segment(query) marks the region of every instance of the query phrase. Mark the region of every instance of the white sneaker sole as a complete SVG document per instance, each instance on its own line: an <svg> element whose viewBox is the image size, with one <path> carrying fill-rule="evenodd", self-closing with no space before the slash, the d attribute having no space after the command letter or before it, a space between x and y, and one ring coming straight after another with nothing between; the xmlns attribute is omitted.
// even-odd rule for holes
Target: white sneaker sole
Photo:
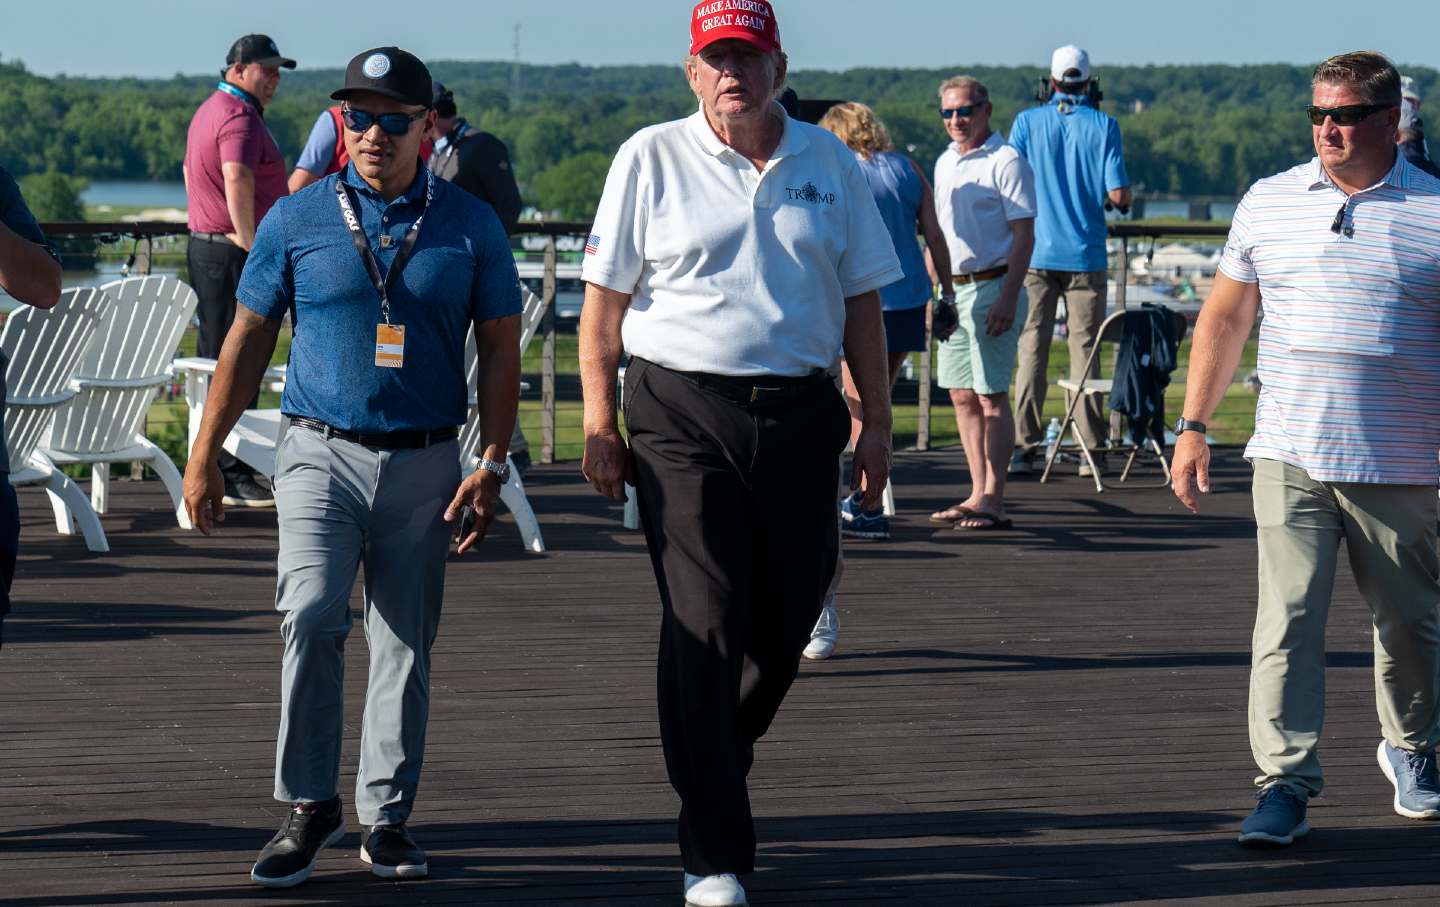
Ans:
<svg viewBox="0 0 1440 907"><path fill-rule="evenodd" d="M273 498L269 499L256 499L238 498L227 496L222 496L222 502L225 506L230 507L261 508L272 508L275 506Z"/></svg>
<svg viewBox="0 0 1440 907"><path fill-rule="evenodd" d="M396 866L390 866L374 863L363 844L359 853L362 861L370 865L372 874L382 878L396 878L403 879L424 878L428 876L428 863L416 864L404 864Z"/></svg>
<svg viewBox="0 0 1440 907"><path fill-rule="evenodd" d="M1277 836L1262 832L1241 833L1238 837L1239 844L1281 846L1288 845L1308 834L1312 830L1308 820L1303 820L1287 836Z"/></svg>
<svg viewBox="0 0 1440 907"><path fill-rule="evenodd" d="M806 659L813 660L824 660L829 658L834 652L837 643L833 640L821 640L815 639L804 649L802 654Z"/></svg>
<svg viewBox="0 0 1440 907"><path fill-rule="evenodd" d="M1394 788L1396 792L1392 802L1394 812L1403 817L1419 820L1428 820L1440 817L1440 810L1416 811L1403 807L1399 798L1398 784L1393 769L1385 752L1386 742L1382 739L1377 748L1377 760L1384 775Z"/></svg>
<svg viewBox="0 0 1440 907"><path fill-rule="evenodd" d="M280 877L262 877L252 868L251 879L262 886L269 888L284 888L296 886L307 880L311 875L318 861L320 852L325 848L337 844L344 837L345 831L343 822L326 839L317 850L315 858L303 869L288 876Z"/></svg>

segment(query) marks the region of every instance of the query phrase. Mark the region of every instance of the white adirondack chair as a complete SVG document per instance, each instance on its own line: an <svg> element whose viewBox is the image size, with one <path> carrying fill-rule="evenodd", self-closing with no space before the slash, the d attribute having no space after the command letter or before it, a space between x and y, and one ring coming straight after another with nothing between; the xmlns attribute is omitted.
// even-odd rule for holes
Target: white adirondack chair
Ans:
<svg viewBox="0 0 1440 907"><path fill-rule="evenodd" d="M145 461L156 472L169 494L180 528L192 528L183 504L181 475L166 453L145 436L145 415L158 392L174 375L169 363L198 303L194 290L174 277L147 276L115 281L100 287L110 301L71 384L79 393L56 408L48 433L39 446L44 455L56 465L92 463L91 504L98 514L107 512L109 463Z"/></svg>
<svg viewBox="0 0 1440 907"><path fill-rule="evenodd" d="M10 314L0 334L0 345L11 359L5 374L8 388L4 419L10 462L11 485L43 484L48 491L59 532L72 535L77 521L90 551L105 552L110 549L96 512L80 487L63 474L39 447L57 408L78 394L71 381L93 337L109 300L104 292L94 287L64 289L57 306L47 311L22 306Z"/></svg>
<svg viewBox="0 0 1440 907"><path fill-rule="evenodd" d="M286 425L279 409L252 409L245 412L223 444L224 449L267 476L274 475L276 448ZM189 407L189 446L193 448L203 414L210 380L215 370L216 360L198 357L186 357L173 362L175 369L186 373L186 394ZM475 389L478 369L478 356L472 332L466 337L466 374L470 393L466 424L461 429L459 440L462 468L468 471L476 467L480 427ZM511 461L511 478L501 490L501 500L514 515L526 549L541 554L545 549L538 525L517 470ZM543 313L542 301L522 285L522 308L520 347L522 354L538 329ZM283 391L286 366L273 366L266 372L267 388Z"/></svg>
<svg viewBox="0 0 1440 907"><path fill-rule="evenodd" d="M459 440L463 469L467 472L477 468L479 460L480 423L476 390L478 371L478 352L472 331L467 336L465 355L466 363L466 380L469 393L467 420L461 431ZM511 467L509 480L501 487L501 500L514 516L525 547L533 553L543 553L545 548L538 522L526 495L519 472L507 454L507 462ZM522 355L539 327L543 314L542 300L522 286L523 307L521 317L520 348Z"/></svg>

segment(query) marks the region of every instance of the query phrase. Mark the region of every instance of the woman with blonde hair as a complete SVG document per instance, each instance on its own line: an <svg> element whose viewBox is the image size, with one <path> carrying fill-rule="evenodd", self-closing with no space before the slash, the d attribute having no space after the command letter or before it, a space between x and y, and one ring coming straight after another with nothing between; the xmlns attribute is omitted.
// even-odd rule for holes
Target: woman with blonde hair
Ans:
<svg viewBox="0 0 1440 907"><path fill-rule="evenodd" d="M936 216L931 186L918 165L908 156L895 152L886 126L866 104L844 101L831 107L817 124L838 136L857 156L903 268L905 278L882 289L881 294L892 387L909 352L923 351L926 341L925 309L935 293L916 231L924 237L937 273L948 273L949 252ZM843 534L848 537L878 539L889 538L889 521L880 510L861 512L858 493L842 503ZM859 400L849 371L842 360L844 392L852 414L852 440L860 430ZM953 298L953 290L946 285L941 292Z"/></svg>

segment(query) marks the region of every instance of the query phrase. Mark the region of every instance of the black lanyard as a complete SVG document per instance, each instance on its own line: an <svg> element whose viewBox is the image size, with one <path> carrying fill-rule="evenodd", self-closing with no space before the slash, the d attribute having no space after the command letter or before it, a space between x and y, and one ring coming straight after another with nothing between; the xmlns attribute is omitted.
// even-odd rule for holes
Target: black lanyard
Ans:
<svg viewBox="0 0 1440 907"><path fill-rule="evenodd" d="M355 210L358 205L353 194L353 189L340 178L336 179L336 194L342 217L351 235L354 244L380 298L381 309L386 325L390 324L389 289L399 277L408 261L417 240L421 224L433 198L434 173L427 171L425 206L407 232L385 277L381 276L378 263L370 247Z"/></svg>

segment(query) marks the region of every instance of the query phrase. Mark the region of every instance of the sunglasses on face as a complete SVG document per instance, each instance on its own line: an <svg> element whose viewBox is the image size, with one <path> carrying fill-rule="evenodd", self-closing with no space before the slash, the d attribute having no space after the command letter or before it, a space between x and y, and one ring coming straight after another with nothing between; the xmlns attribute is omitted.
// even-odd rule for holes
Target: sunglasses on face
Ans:
<svg viewBox="0 0 1440 907"><path fill-rule="evenodd" d="M949 120L957 116L964 118L968 118L972 116L976 110L981 108L984 104L973 104L950 108L940 108L940 114L944 120Z"/></svg>
<svg viewBox="0 0 1440 907"><path fill-rule="evenodd" d="M426 115L426 111L421 111L413 114L393 113L379 115L347 107L342 107L342 115L347 128L352 132L364 133L377 123L385 134L392 136L402 136L408 132L412 123Z"/></svg>
<svg viewBox="0 0 1440 907"><path fill-rule="evenodd" d="M1354 126L1375 113L1389 109L1395 105L1369 104L1361 104L1326 108L1311 105L1305 108L1306 113L1313 126L1322 126L1327 117L1337 126Z"/></svg>

